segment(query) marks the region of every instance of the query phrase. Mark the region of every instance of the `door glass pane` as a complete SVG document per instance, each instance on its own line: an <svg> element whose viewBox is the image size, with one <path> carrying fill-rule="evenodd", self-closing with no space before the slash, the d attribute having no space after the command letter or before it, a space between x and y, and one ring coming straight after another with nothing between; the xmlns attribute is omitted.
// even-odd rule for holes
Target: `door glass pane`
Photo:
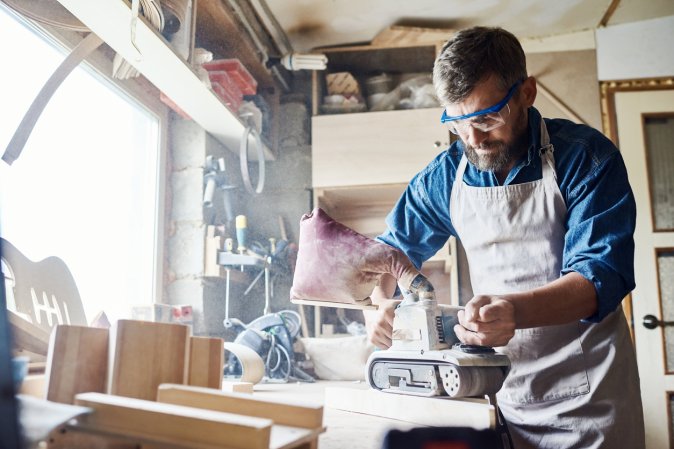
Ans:
<svg viewBox="0 0 674 449"><path fill-rule="evenodd" d="M654 230L659 231L674 230L674 176L671 175L674 171L674 115L670 116L646 116L644 120L644 128L652 208L653 212Z"/></svg>
<svg viewBox="0 0 674 449"><path fill-rule="evenodd" d="M663 251L658 251L657 259L658 271L658 285L660 294L660 298L664 321L674 321L674 250L667 250ZM674 326L664 326L666 353L666 366L669 373L674 372Z"/></svg>

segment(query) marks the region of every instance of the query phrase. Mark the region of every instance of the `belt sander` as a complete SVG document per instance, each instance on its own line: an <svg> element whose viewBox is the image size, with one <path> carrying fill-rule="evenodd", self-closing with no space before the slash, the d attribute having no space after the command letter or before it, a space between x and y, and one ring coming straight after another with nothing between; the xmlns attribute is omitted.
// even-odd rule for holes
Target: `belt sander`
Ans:
<svg viewBox="0 0 674 449"><path fill-rule="evenodd" d="M366 377L371 387L382 391L421 396L448 396L454 398L495 394L501 387L510 367L509 358L487 347L460 344L453 330L460 307L445 306L437 303L433 286L399 250L364 236L330 218L322 209L316 209L310 214L304 215L300 224L300 241L291 295L292 300L310 301L322 305L349 307L370 305L370 294L383 274L391 274L396 278L404 298L396 309L393 324L392 346L388 350L376 351L370 356L366 365Z"/></svg>

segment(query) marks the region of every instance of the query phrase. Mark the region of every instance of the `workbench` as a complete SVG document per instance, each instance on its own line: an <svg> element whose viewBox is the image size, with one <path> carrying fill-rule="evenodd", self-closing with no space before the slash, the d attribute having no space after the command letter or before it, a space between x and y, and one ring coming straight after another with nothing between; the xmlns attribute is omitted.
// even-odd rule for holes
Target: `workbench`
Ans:
<svg viewBox="0 0 674 449"><path fill-rule="evenodd" d="M325 403L325 391L335 388L352 388L365 390L364 395L369 388L366 382L336 381L318 381L314 383L271 384L265 383L257 384L254 388L254 395L261 398L288 398L324 404L323 423L327 430L319 436L319 449L326 449L379 449L386 432L391 429L407 430L420 425L399 420L379 417L368 414L356 413L340 410L331 407ZM435 400L430 398L422 399Z"/></svg>

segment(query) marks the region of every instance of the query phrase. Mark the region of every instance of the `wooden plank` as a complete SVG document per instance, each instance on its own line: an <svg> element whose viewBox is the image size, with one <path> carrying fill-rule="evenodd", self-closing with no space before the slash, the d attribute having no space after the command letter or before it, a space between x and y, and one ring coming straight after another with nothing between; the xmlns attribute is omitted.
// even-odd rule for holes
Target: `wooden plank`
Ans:
<svg viewBox="0 0 674 449"><path fill-rule="evenodd" d="M271 419L275 424L312 429L323 429L323 406L316 404L310 404L306 402L274 399L260 399L246 394L230 393L212 389L179 385L164 384L159 387L158 394L158 401L174 404L195 407L224 412L236 413L248 416Z"/></svg>
<svg viewBox="0 0 674 449"><path fill-rule="evenodd" d="M464 426L479 429L494 428L496 423L494 406L481 399L449 399L422 397L382 392L372 389L331 387L326 389L325 398L325 407L387 418L427 426Z"/></svg>
<svg viewBox="0 0 674 449"><path fill-rule="evenodd" d="M318 431L307 429L277 425L272 426L271 434L270 449L317 449Z"/></svg>
<svg viewBox="0 0 674 449"><path fill-rule="evenodd" d="M141 449L139 444L135 441L120 435L114 435L82 431L70 426L64 426L52 432L49 436L47 449ZM159 449L150 445L143 445L142 449Z"/></svg>
<svg viewBox="0 0 674 449"><path fill-rule="evenodd" d="M253 383L249 382L233 381L222 381L221 391L230 392L252 394L254 390L253 389Z"/></svg>
<svg viewBox="0 0 674 449"><path fill-rule="evenodd" d="M50 401L68 404L73 404L74 396L79 393L88 392L105 392L108 363L108 351L109 333L107 329L68 325L58 325L53 328L49 346L46 371L46 399Z"/></svg>
<svg viewBox="0 0 674 449"><path fill-rule="evenodd" d="M299 305L307 305L321 307L328 307L349 309L362 310L377 310L378 306L375 304L369 303L369 301L362 301L368 304L358 304L344 303L324 301L318 301L299 299L292 298L291 303Z"/></svg>
<svg viewBox="0 0 674 449"><path fill-rule="evenodd" d="M224 362L223 338L195 337L190 337L190 351L188 381L188 385L220 389L222 385Z"/></svg>
<svg viewBox="0 0 674 449"><path fill-rule="evenodd" d="M387 28L375 36L371 42L371 46L384 47L414 46L429 45L435 45L439 42L444 43L456 33L456 30L393 25Z"/></svg>
<svg viewBox="0 0 674 449"><path fill-rule="evenodd" d="M12 311L8 310L8 317L13 339L13 347L17 350L24 350L41 355L47 355L50 336L50 334L42 328L24 319Z"/></svg>
<svg viewBox="0 0 674 449"><path fill-rule="evenodd" d="M258 87L276 87L275 83L271 73L261 61L260 53L251 40L246 37L246 32L236 19L233 11L221 0L198 0L197 7L197 19L198 25L196 32L197 46L206 48L213 52L216 59L221 58L238 58L258 82Z"/></svg>
<svg viewBox="0 0 674 449"><path fill-rule="evenodd" d="M329 60L328 66L329 72L348 71L357 77L370 73L382 72L395 73L431 73L436 55L435 45L425 45L423 46L406 46L386 48L371 46L355 46L317 49L318 52L326 54Z"/></svg>
<svg viewBox="0 0 674 449"><path fill-rule="evenodd" d="M155 401L158 387L161 383L186 383L188 370L189 342L189 327L181 324L158 323L128 320L120 320L112 327L110 357L110 372L108 390L111 394Z"/></svg>
<svg viewBox="0 0 674 449"><path fill-rule="evenodd" d="M267 449L270 445L272 420L203 409L97 393L84 393L76 396L76 404L92 408L94 412L80 420L77 427L83 430L122 434L128 437L137 438L143 441L164 443L169 445L186 446L197 448L206 447L224 447L236 449Z"/></svg>

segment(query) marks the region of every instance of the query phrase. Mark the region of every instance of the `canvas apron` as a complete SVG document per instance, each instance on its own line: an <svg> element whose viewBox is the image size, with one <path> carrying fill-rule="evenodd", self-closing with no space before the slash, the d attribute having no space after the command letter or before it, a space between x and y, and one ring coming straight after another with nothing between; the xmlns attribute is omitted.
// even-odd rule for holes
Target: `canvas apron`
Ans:
<svg viewBox="0 0 674 449"><path fill-rule="evenodd" d="M512 340L500 350L510 356L512 367L502 389L497 396L499 405L506 419L516 449L535 448L627 448L640 449L644 447L643 417L635 355L623 311L619 308L599 323L574 322L570 324L517 330ZM451 195L450 217L467 255L474 295L496 295L520 292L540 287L560 277L564 244L566 207L557 183L553 153L545 124L541 119L541 149L542 179L528 183L493 187L471 187L462 182L467 163L465 154L460 162Z"/></svg>

